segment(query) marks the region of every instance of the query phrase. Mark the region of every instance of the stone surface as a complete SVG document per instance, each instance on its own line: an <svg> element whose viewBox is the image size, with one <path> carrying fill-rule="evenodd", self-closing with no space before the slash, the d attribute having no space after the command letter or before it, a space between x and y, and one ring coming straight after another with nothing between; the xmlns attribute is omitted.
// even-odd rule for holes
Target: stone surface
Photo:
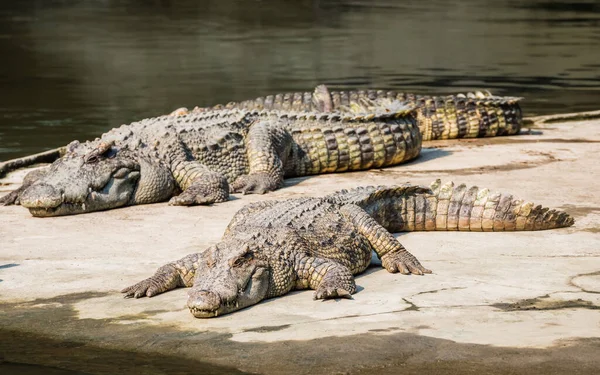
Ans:
<svg viewBox="0 0 600 375"><path fill-rule="evenodd" d="M172 207L162 203L80 215L44 219L34 218L23 207L0 207L0 363L13 363L4 369L19 368L18 362L91 373L230 373L234 371L269 373L389 373L402 372L571 373L594 373L600 366L600 206L597 182L600 175L600 121L558 123L515 137L434 142L426 144L421 157L410 164L379 170L288 179L285 188L263 196L235 196L229 202L206 207ZM549 231L512 233L399 233L399 240L435 274L420 277L391 274L376 265L357 278L358 291L353 300L313 301L311 291L295 292L216 319L197 320L185 309L186 289L180 289L148 299L124 300L118 290L151 275L160 266L217 242L235 211L251 201L324 194L362 184L429 183L436 178L508 192L546 206L564 209L576 218L574 227ZM0 195L16 187L24 172L17 172L0 181Z"/></svg>

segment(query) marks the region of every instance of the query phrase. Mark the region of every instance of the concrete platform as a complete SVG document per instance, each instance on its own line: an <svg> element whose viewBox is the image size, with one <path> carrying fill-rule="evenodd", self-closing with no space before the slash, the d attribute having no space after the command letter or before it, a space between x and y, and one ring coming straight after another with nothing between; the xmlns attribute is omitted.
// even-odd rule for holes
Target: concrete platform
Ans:
<svg viewBox="0 0 600 375"><path fill-rule="evenodd" d="M600 366L600 167L600 120L555 123L516 137L428 143L419 160L398 167L358 173L334 174L286 180L286 188L264 196L236 196L229 202L208 207L185 208L154 204L83 215L45 219L33 218L23 207L0 207L0 372L24 373L44 369L47 373L156 374L249 372L274 374L449 373L598 373ZM159 266L217 242L235 211L251 201L324 194L361 184L428 183L437 178L503 191L554 208L564 209L577 219L574 227L550 231L511 233L462 233L448 232L399 234L399 240L435 273L421 277L392 274L375 265L356 280L360 290L352 300L313 302L312 291L295 292L229 315L207 320L196 319L185 309L186 289L179 289L150 299L124 300L118 290L151 275ZM0 195L14 188L24 174L21 170L0 181Z"/></svg>

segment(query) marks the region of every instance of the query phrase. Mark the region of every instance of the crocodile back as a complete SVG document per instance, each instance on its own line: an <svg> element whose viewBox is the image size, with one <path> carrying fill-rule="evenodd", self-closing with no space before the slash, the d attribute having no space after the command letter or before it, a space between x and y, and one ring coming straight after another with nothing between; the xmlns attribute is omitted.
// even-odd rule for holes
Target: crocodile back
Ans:
<svg viewBox="0 0 600 375"><path fill-rule="evenodd" d="M216 105L213 109L231 108L294 111L333 111L360 113L371 111L387 101L383 99L400 101L417 108L417 119L424 141L444 139L486 137L518 134L522 125L522 114L519 102L522 98L517 97L495 96L488 92L480 92L443 96L418 95L394 91L372 90L329 91L326 86L320 85L312 92L302 92L282 93L239 102L231 102L225 105Z"/></svg>

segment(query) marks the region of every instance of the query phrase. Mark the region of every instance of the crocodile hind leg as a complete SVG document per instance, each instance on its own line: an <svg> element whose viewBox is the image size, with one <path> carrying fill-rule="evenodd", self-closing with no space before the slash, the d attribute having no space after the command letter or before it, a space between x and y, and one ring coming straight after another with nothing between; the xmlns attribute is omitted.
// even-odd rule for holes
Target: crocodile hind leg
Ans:
<svg viewBox="0 0 600 375"><path fill-rule="evenodd" d="M231 186L232 192L240 192L245 194L252 193L261 194L278 189L283 183L285 156L288 154L293 141L289 133L279 126L262 122L252 125L246 139L246 149L249 166L249 174L238 177Z"/></svg>
<svg viewBox="0 0 600 375"><path fill-rule="evenodd" d="M153 276L121 290L121 293L125 293L125 298L138 298L146 296L149 297L180 287L189 287L193 286L195 273L198 268L198 262L202 253L195 253L187 256L177 261L169 263L159 268Z"/></svg>
<svg viewBox="0 0 600 375"><path fill-rule="evenodd" d="M296 288L301 289L311 288L315 290L314 299L351 298L351 295L356 291L356 287L353 275L347 267L339 263L326 259L315 257L307 257L301 259L296 266L298 277Z"/></svg>
<svg viewBox="0 0 600 375"><path fill-rule="evenodd" d="M354 225L359 233L368 240L382 262L382 266L392 273L399 272L405 274L416 274L421 275L425 273L431 273L431 270L427 269L421 265L417 258L405 249L388 230L382 226L365 211L361 207L351 204L342 207L341 211Z"/></svg>
<svg viewBox="0 0 600 375"><path fill-rule="evenodd" d="M18 188L6 195L0 198L0 204L5 206L14 204L17 205L19 204L19 200L21 193L38 180L44 177L48 172L48 168L41 168L30 172L24 177L22 185Z"/></svg>
<svg viewBox="0 0 600 375"><path fill-rule="evenodd" d="M227 201L229 194L229 186L225 177L218 173L210 170L201 163L194 161L182 161L174 164L172 168L173 175L177 183L183 192L169 201L169 205L183 205L187 206L191 205L208 204Z"/></svg>

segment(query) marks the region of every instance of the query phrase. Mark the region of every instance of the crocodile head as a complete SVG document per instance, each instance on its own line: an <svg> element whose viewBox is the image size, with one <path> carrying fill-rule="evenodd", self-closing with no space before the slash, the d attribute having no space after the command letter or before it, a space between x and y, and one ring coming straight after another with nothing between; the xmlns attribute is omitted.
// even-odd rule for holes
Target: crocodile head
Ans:
<svg viewBox="0 0 600 375"><path fill-rule="evenodd" d="M150 203L164 200L173 194L174 184L168 171L161 171L157 164L153 165L146 159L127 149L122 150L105 143L101 143L89 151L73 150L50 166L47 173L21 193L20 204L29 209L33 216L44 217L77 214L110 209L133 204Z"/></svg>
<svg viewBox="0 0 600 375"><path fill-rule="evenodd" d="M208 249L204 254L203 261L196 272L197 277L189 293L187 305L193 315L198 318L208 318L236 311L255 304L266 298L270 281L268 262L262 259L244 243L221 243Z"/></svg>

